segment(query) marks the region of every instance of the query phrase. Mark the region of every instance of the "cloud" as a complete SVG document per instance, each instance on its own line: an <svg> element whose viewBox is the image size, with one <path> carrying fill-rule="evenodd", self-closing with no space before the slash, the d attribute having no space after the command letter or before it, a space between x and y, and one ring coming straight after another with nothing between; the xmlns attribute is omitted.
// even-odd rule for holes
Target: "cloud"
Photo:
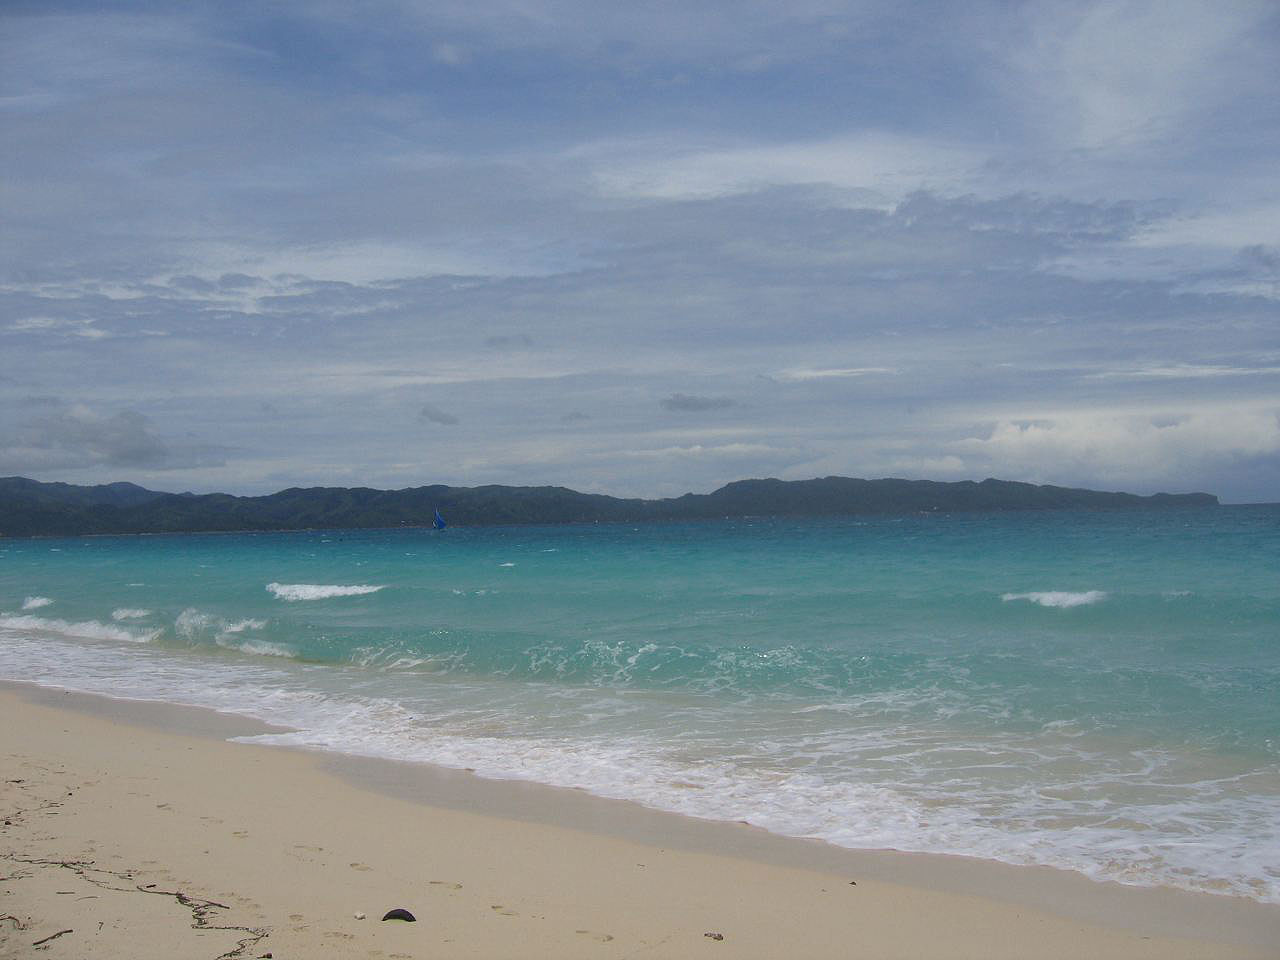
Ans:
<svg viewBox="0 0 1280 960"><path fill-rule="evenodd" d="M41 411L38 415L24 422L9 426L0 437L0 459L7 464L77 467L100 465L115 468L164 468L174 463L173 451L152 429L150 420L138 411L128 409L112 413L103 413L84 404L68 404L52 398L33 398L29 408Z"/></svg>
<svg viewBox="0 0 1280 960"><path fill-rule="evenodd" d="M1102 371L1086 375L1090 379L1142 379L1146 378L1169 379L1215 379L1227 377L1262 376L1271 376L1280 375L1280 366L1253 366L1195 363L1170 363L1168 364L1155 364L1138 368Z"/></svg>
<svg viewBox="0 0 1280 960"><path fill-rule="evenodd" d="M1072 414L1036 421L1000 421L985 438L968 438L949 445L970 469L989 470L995 475L1078 481L1083 478L1149 487L1154 483L1167 484L1176 489L1185 489L1187 476L1203 475L1207 468L1280 454L1280 413L1272 408L1237 409L1228 408L1146 415Z"/></svg>
<svg viewBox="0 0 1280 960"><path fill-rule="evenodd" d="M745 144L715 148L657 142L609 142L580 147L571 156L590 163L598 189L604 196L622 198L682 199L728 195L784 185L825 184L840 188L867 191L864 199L890 203L913 191L940 187L954 189L970 186L987 157L973 148L938 140L881 132L872 132L835 139L769 144Z"/></svg>
<svg viewBox="0 0 1280 960"><path fill-rule="evenodd" d="M894 375L901 372L893 368L883 367L859 367L855 368L793 368L781 371L773 375L779 381L800 381L819 380L837 378L857 378L874 375Z"/></svg>
<svg viewBox="0 0 1280 960"><path fill-rule="evenodd" d="M151 431L149 418L135 411L127 410L110 415L103 415L81 405L76 405L58 414L38 419L33 425L39 432L44 442L63 449L76 452L111 466L133 467L142 466L154 467L163 464L170 454L165 443Z"/></svg>
<svg viewBox="0 0 1280 960"><path fill-rule="evenodd" d="M487 337L484 342L485 346L495 349L515 349L528 348L534 345L533 339L526 334L505 334Z"/></svg>
<svg viewBox="0 0 1280 960"><path fill-rule="evenodd" d="M1280 471L1228 429L1195 431L1193 417L1262 409L1276 397L1275 304L1280 295L1274 158L1280 121L1277 7L1269 1L968 4L745 0L730 19L714 4L603 5L586 0L376 0L355 4L131 5L128 10L52 0L4 16L6 217L0 259L0 453L13 470L104 481L227 458L162 481L246 491L298 483L549 482L643 495L780 471L1010 474L1110 484L1128 441L1139 453L1123 483L1210 487L1229 496L1277 499ZM404 423L458 424L431 396L464 413L468 430L435 430L429 462L403 444ZM1071 425L1088 422L1103 439L1115 421L1133 432L1091 455ZM24 395L76 397L90 414L22 406ZM1181 411L1182 419L1129 422L1138 410ZM112 421L123 410L154 416L156 423ZM635 457L630 450L704 451Z"/></svg>
<svg viewBox="0 0 1280 960"><path fill-rule="evenodd" d="M690 395L682 393L675 393L661 400L661 406L667 410L683 412L698 412L731 407L735 405L735 401L726 397L714 397Z"/></svg>
<svg viewBox="0 0 1280 960"><path fill-rule="evenodd" d="M457 417L431 404L424 404L420 410L418 415L420 419L443 425L451 426L456 425L460 422Z"/></svg>
<svg viewBox="0 0 1280 960"><path fill-rule="evenodd" d="M795 451L791 449L776 448L766 444L733 443L714 445L695 444L684 446L671 446L660 448L627 449L610 451L608 455L641 460L654 459L658 460L696 458L710 458L754 459L762 456L771 457L794 457Z"/></svg>
<svg viewBox="0 0 1280 960"><path fill-rule="evenodd" d="M1027 28L1025 36L1003 45L1026 98L1026 108L1032 119L1051 125L1047 132L1069 145L1090 148L1126 147L1179 134L1191 120L1204 121L1206 113L1250 92L1262 92L1274 78L1275 63L1264 36L1275 7L1264 1L1214 5L1195 0L1132 0L1122 3L1096 2L1030 5L1016 21Z"/></svg>

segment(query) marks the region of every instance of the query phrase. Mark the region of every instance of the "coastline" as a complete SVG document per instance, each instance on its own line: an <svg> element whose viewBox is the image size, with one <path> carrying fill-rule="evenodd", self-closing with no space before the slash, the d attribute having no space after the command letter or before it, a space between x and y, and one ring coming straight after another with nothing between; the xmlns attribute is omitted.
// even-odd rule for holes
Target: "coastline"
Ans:
<svg viewBox="0 0 1280 960"><path fill-rule="evenodd" d="M0 750L5 758L0 864L0 921L0 957L27 956L37 940L49 957L225 956L242 943L238 956L525 957L680 957L704 950L732 956L1005 957L1264 957L1280 939L1280 907L1227 897L1100 883L1063 871L933 855L856 851L772 835L744 825L701 821L534 783L489 780L440 768L225 742L271 729L254 721L193 708L75 694L27 684L0 683ZM394 906L414 911L419 923L378 922Z"/></svg>

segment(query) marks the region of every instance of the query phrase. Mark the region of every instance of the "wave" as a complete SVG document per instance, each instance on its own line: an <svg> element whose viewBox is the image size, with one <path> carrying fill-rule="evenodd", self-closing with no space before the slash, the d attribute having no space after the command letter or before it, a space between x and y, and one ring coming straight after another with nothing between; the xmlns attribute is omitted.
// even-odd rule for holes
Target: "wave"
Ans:
<svg viewBox="0 0 1280 960"><path fill-rule="evenodd" d="M150 610L139 608L117 608L112 613L112 618L117 621L137 619L145 618L151 614Z"/></svg>
<svg viewBox="0 0 1280 960"><path fill-rule="evenodd" d="M266 620L250 618L229 621L193 607L183 610L175 620L175 632L184 638L193 640L204 634L214 634L218 638L242 633L247 630L260 630L268 624Z"/></svg>
<svg viewBox="0 0 1280 960"><path fill-rule="evenodd" d="M1046 591L1019 593L1004 593L1000 599L1005 602L1024 600L1046 607L1055 608L1069 608L1095 604L1107 598L1107 592L1098 590L1091 590L1082 592L1054 591Z"/></svg>
<svg viewBox="0 0 1280 960"><path fill-rule="evenodd" d="M228 622L224 622L222 626L222 632L228 634L237 634L247 630L259 630L266 626L267 621L259 619L250 618L246 618L241 620Z"/></svg>
<svg viewBox="0 0 1280 960"><path fill-rule="evenodd" d="M21 631L37 631L84 639L145 643L155 640L162 631L157 630L142 634L136 634L122 628L95 621L72 622L63 620L29 616L0 616L0 627Z"/></svg>
<svg viewBox="0 0 1280 960"><path fill-rule="evenodd" d="M50 605L54 602L51 598L40 596L27 596L22 606L22 610L29 610L41 608Z"/></svg>
<svg viewBox="0 0 1280 960"><path fill-rule="evenodd" d="M266 589L278 598L287 601L311 600L371 594L386 588L382 585L331 585L309 584L286 584L273 582L266 585Z"/></svg>
<svg viewBox="0 0 1280 960"><path fill-rule="evenodd" d="M286 658L295 658L295 652L285 644L274 643L263 641L248 641L240 643L231 642L224 636L217 640L218 645L230 649L234 649L248 654Z"/></svg>

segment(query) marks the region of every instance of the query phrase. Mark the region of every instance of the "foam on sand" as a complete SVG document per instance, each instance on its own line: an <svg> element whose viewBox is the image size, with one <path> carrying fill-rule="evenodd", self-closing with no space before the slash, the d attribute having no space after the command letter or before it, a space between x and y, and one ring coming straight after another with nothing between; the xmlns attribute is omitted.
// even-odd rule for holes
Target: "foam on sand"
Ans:
<svg viewBox="0 0 1280 960"><path fill-rule="evenodd" d="M372 594L385 588L385 585L332 585L310 584L286 584L273 582L266 585L266 589L279 599L290 601L312 600Z"/></svg>

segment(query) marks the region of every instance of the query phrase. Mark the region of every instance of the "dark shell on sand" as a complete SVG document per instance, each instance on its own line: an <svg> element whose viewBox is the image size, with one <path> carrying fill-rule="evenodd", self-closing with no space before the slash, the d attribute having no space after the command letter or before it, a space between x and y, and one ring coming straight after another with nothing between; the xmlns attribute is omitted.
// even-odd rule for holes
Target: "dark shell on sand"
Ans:
<svg viewBox="0 0 1280 960"><path fill-rule="evenodd" d="M415 916L407 910L400 908L394 908L386 913L382 919L383 921L392 920L400 920L410 922L416 922Z"/></svg>

